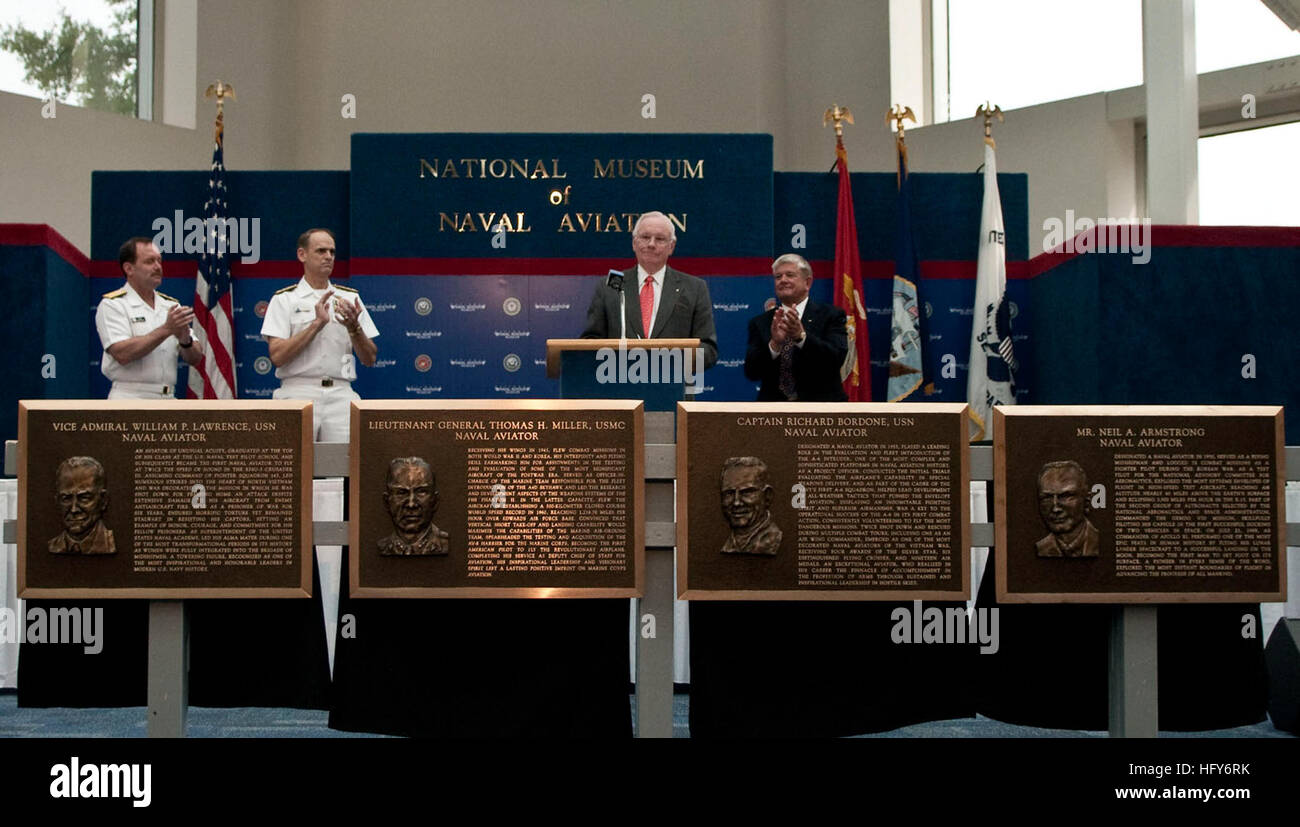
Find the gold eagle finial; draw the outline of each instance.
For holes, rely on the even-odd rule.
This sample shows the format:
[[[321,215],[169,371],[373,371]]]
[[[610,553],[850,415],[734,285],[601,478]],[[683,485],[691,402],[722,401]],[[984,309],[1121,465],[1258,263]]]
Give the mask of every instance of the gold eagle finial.
[[[994,106],[990,107],[987,101],[984,104],[978,107],[975,113],[977,117],[983,116],[984,139],[986,143],[992,147],[997,148],[991,134],[991,122],[995,116],[999,122],[1004,122],[1004,117],[1002,111],[999,106]]]
[[[843,122],[854,124],[854,119],[850,111],[847,107],[841,107],[837,104],[832,104],[832,107],[825,111],[823,119],[823,127],[833,123],[837,139],[842,138],[843,130]]]

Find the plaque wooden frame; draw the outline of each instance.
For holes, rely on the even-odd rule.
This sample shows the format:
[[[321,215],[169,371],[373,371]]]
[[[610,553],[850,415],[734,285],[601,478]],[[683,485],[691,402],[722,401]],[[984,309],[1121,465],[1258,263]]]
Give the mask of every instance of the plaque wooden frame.
[[[918,403],[905,405],[880,403],[679,402],[677,417],[677,539],[676,558],[678,598],[686,600],[855,601],[942,600],[968,600],[971,592],[971,532],[970,483],[971,471],[968,430],[969,406],[964,403]],[[957,492],[958,546],[954,568],[960,571],[960,587],[956,589],[846,588],[807,587],[788,589],[689,589],[689,542],[690,538],[689,505],[690,460],[689,425],[692,414],[718,414],[769,416],[785,414],[849,416],[939,415],[951,418],[952,440],[957,444],[958,481]],[[716,469],[709,469],[710,480],[716,477]]]
[[[1216,405],[1184,406],[1134,405],[1066,405],[1062,406],[997,406],[993,413],[996,599],[1001,603],[1032,603],[1053,604],[1086,603],[1129,604],[1230,603],[1277,602],[1286,600],[1286,579],[1285,437],[1282,406],[1238,406]],[[1190,427],[1196,418],[1247,417],[1271,418],[1274,436],[1269,447],[1274,461],[1274,500],[1277,517],[1274,525],[1276,589],[1260,591],[1014,591],[1009,589],[1009,555],[1008,420],[1044,416],[1068,418],[1128,417],[1188,417]],[[1176,586],[1176,578],[1170,578],[1172,586]]]
[[[18,574],[18,596],[24,598],[129,599],[177,600],[199,598],[311,598],[313,549],[312,494],[313,462],[312,405],[307,400],[21,400],[19,404],[18,431],[18,487],[20,507],[17,520]],[[179,587],[171,586],[113,587],[32,587],[27,585],[28,545],[31,534],[28,520],[31,444],[28,414],[38,411],[133,411],[171,411],[180,416],[207,411],[292,411],[298,414],[298,436],[293,441],[299,452],[296,499],[298,544],[297,553],[298,585],[290,587],[266,586]],[[149,578],[149,573],[140,573],[139,578]],[[116,503],[119,496],[111,489]]]
[[[349,541],[349,593],[352,598],[453,598],[459,599],[492,598],[640,598],[645,592],[645,493],[644,404],[638,400],[473,399],[438,399],[434,400],[357,400],[352,402],[348,521]],[[605,587],[421,586],[400,587],[367,585],[361,582],[361,496],[356,487],[362,478],[362,412],[387,410],[406,411],[456,411],[504,414],[542,411],[603,412],[631,413],[633,418],[632,522],[633,528],[632,546],[633,566],[632,585],[609,589]],[[440,473],[438,483],[442,487],[444,478]]]

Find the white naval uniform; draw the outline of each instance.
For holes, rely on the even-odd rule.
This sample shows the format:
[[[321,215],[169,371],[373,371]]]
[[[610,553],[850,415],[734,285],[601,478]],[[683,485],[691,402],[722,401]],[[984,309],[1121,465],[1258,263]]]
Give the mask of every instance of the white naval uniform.
[[[146,355],[127,364],[118,363],[108,352],[109,346],[137,336],[146,335],[166,323],[170,309],[180,304],[176,299],[155,290],[154,307],[150,307],[128,283],[120,289],[104,294],[96,310],[96,328],[104,350],[101,360],[101,372],[113,382],[108,399],[175,399],[179,352],[179,341],[173,334]]]
[[[361,398],[351,389],[351,381],[356,378],[356,367],[350,335],[331,308],[331,319],[289,364],[277,368],[276,375],[282,386],[273,393],[274,399],[310,399],[313,403],[315,438],[323,442],[348,442],[349,438],[350,401]],[[315,304],[327,291],[334,290],[336,300],[351,302],[360,298],[356,290],[330,283],[320,290],[314,290],[304,277],[295,285],[277,291],[269,302],[261,331],[263,337],[288,339],[315,321]],[[372,339],[380,334],[363,304],[358,322],[363,332]]]

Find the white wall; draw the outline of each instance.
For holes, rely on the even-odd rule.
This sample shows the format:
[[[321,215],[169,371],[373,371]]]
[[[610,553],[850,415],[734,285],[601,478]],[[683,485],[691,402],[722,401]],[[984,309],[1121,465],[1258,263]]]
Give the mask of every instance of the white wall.
[[[888,30],[887,1],[673,0],[642,4],[560,0],[533,3],[499,0],[462,4],[394,0],[373,4],[322,0],[297,3],[292,71],[293,154],[281,163],[301,168],[346,168],[350,134],[355,131],[724,132],[772,132],[778,167],[826,169],[833,158],[833,138],[821,129],[821,115],[835,100],[883,110],[888,88]],[[339,116],[344,93],[357,96],[357,120]],[[655,95],[656,118],[642,117],[642,96]],[[867,137],[865,129],[852,136],[864,157]]]
[[[1108,122],[1106,94],[1100,93],[1066,101],[1044,104],[1008,112],[1004,123],[993,122],[998,171],[1029,173],[1029,256],[1042,253],[1043,221],[1050,217],[1064,219],[1066,210],[1073,210],[1076,217],[1129,218],[1136,211],[1133,120]],[[917,172],[974,172],[983,161],[983,119],[972,118],[907,131],[910,169]]]
[[[103,169],[207,169],[211,155],[213,105],[207,101],[199,104],[198,129],[187,129],[69,106],[56,106],[54,118],[42,118],[42,101],[0,91],[0,222],[44,223],[52,226],[83,251],[89,252],[91,171]],[[196,97],[217,77],[235,82],[240,101],[227,107],[227,126],[237,136],[230,139],[227,163],[234,168],[264,168],[275,164],[274,148],[278,146],[278,133],[291,127],[274,113],[276,98],[264,90],[275,87],[273,79],[284,74],[278,43],[287,26],[279,4],[266,4],[253,0],[201,0],[199,10],[198,77],[192,80]]]
[[[894,168],[893,142],[883,117],[890,104],[889,0],[660,0],[639,3],[604,0],[374,0],[197,0],[197,129],[177,128],[63,106],[47,121],[37,100],[0,92],[0,222],[48,222],[84,250],[88,248],[90,171],[97,169],[204,169],[209,159],[213,105],[200,96],[217,77],[235,85],[238,98],[226,108],[228,166],[233,169],[347,169],[351,133],[400,131],[771,132],[777,170],[825,171],[833,164],[833,133],[821,125],[822,113],[833,103],[850,106],[858,123],[846,128],[846,144],[854,171],[886,171]],[[1013,111],[997,130],[1000,171],[1029,173],[1031,254],[1038,251],[1043,220],[1072,209],[1082,217],[1128,216],[1136,207],[1133,95],[1113,92]],[[973,171],[981,161],[980,126],[968,120],[908,131],[915,171]],[[340,117],[342,95],[356,95],[356,120]],[[641,117],[643,94],[656,95],[657,118]]]

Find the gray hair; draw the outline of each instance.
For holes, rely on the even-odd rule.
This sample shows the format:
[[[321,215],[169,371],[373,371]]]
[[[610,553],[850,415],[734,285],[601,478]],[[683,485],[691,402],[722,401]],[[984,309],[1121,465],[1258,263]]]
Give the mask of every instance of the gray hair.
[[[777,258],[772,265],[772,270],[774,274],[780,266],[791,263],[795,264],[800,274],[806,278],[812,278],[812,271],[809,262],[803,257],[794,253],[786,253]]]
[[[632,235],[635,237],[644,219],[649,218],[658,218],[664,220],[668,225],[670,229],[670,237],[674,242],[676,239],[675,228],[671,220],[666,214],[658,211],[649,211],[641,214],[636,221],[632,229]]]

